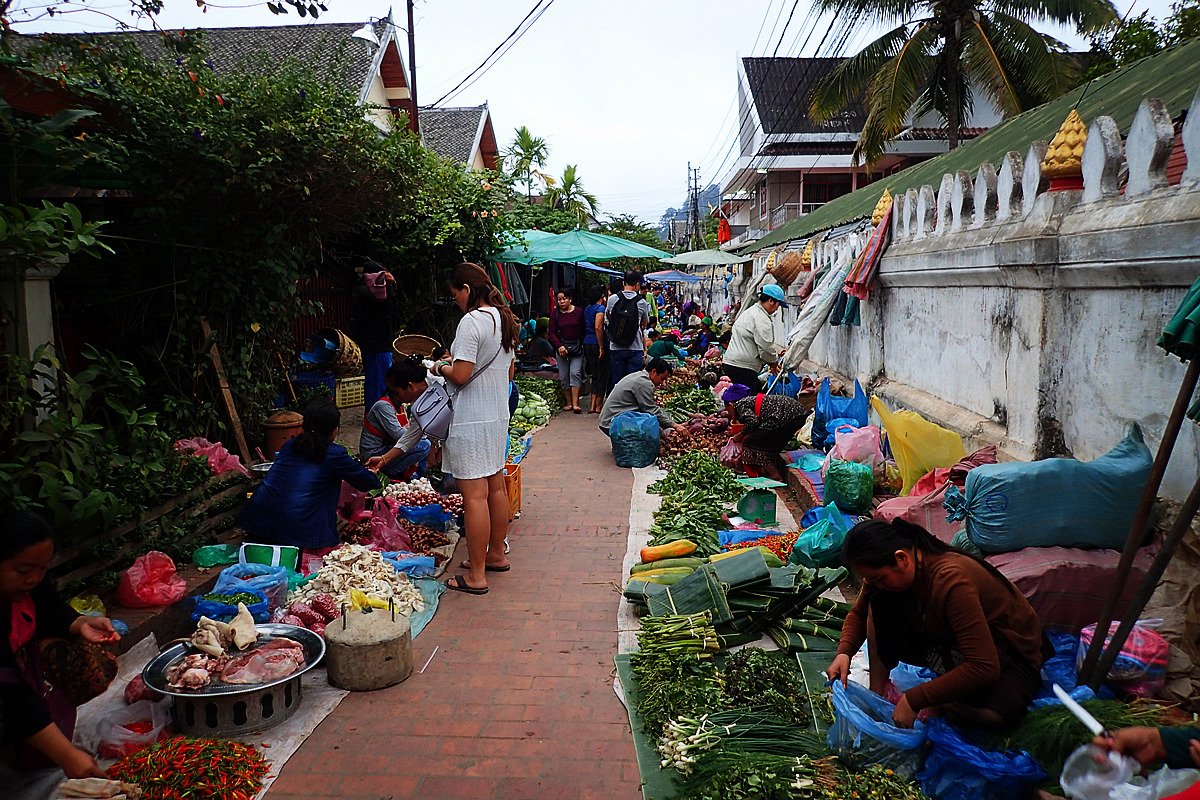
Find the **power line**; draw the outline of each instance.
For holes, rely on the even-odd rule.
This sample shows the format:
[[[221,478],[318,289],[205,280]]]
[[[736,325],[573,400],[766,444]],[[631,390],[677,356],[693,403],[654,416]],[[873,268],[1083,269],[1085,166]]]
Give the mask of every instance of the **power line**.
[[[474,82],[472,79],[483,74],[504,54],[499,51],[511,42],[515,44],[553,3],[555,0],[538,0],[535,4],[507,37],[496,46],[480,64],[449,91],[431,105],[438,106],[467,85]]]

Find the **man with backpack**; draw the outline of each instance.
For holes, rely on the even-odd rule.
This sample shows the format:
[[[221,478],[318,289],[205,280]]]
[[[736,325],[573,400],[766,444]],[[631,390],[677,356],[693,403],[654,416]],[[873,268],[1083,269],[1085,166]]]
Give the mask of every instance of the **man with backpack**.
[[[641,294],[642,274],[634,269],[624,275],[623,290],[610,296],[607,303],[605,315],[605,326],[610,356],[612,383],[614,387],[623,377],[642,370],[644,353],[644,332],[649,322],[649,305]]]

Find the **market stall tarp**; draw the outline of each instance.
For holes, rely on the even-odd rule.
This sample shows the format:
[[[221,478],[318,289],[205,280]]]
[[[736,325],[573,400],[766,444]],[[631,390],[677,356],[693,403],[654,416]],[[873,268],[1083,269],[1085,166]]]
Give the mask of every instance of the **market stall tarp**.
[[[703,279],[699,277],[675,270],[664,270],[662,271],[645,274],[644,279],[652,281],[670,283],[681,283],[694,284],[701,283]]]
[[[550,261],[572,262],[585,261],[609,261],[619,258],[649,258],[660,259],[671,254],[629,240],[582,230],[576,230],[544,239],[529,244],[527,257],[531,260],[520,262],[535,264]]]
[[[752,260],[752,256],[746,255],[740,256],[714,249],[684,252],[667,258],[660,259],[665,263],[692,266],[721,266],[739,264]]]
[[[529,260],[529,247],[536,243],[556,236],[556,234],[534,229],[525,229],[516,231],[506,235],[506,248],[491,257],[497,261],[530,265],[538,262]]]

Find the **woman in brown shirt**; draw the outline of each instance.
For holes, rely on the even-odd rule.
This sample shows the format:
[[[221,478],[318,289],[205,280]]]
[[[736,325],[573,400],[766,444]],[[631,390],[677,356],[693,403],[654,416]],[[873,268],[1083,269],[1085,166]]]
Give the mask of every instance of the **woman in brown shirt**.
[[[830,678],[846,683],[851,656],[867,641],[870,661],[870,689],[882,695],[890,671],[900,662],[933,668],[938,677],[905,693],[894,710],[894,723],[909,728],[923,708],[973,726],[1000,727],[1019,722],[1040,685],[1040,669],[1047,647],[1036,613],[1016,587],[991,565],[953,549],[918,526],[898,519],[890,523],[871,519],[853,527],[842,547],[843,562],[863,579],[863,588],[843,627],[837,654],[827,671]]]

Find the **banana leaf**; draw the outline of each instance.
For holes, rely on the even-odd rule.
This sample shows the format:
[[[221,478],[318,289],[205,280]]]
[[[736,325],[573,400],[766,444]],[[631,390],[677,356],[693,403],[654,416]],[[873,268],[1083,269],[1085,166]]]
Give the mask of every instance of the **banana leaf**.
[[[658,616],[687,615],[707,611],[711,612],[713,623],[728,622],[734,618],[723,586],[712,564],[706,564],[676,584],[664,587],[665,591],[648,597],[648,604],[651,614]]]

